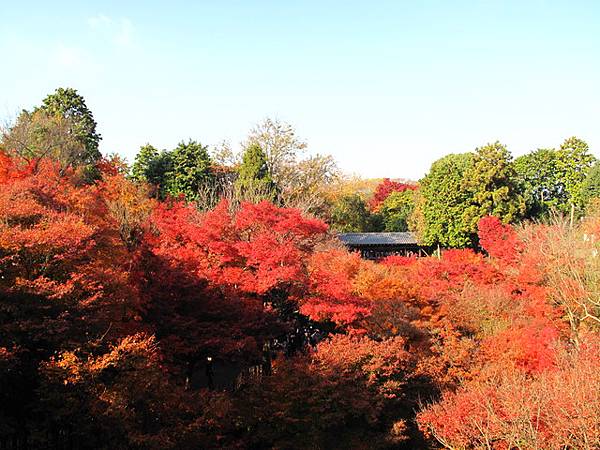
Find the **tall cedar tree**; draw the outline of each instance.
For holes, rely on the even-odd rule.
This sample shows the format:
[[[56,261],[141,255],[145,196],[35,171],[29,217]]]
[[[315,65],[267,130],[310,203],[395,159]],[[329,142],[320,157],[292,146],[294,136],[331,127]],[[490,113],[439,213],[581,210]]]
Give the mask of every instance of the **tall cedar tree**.
[[[263,199],[274,201],[276,196],[276,187],[269,172],[265,153],[257,143],[251,143],[246,149],[243,155],[242,162],[238,170],[238,177],[235,183],[235,187],[240,197],[252,201],[259,201]]]

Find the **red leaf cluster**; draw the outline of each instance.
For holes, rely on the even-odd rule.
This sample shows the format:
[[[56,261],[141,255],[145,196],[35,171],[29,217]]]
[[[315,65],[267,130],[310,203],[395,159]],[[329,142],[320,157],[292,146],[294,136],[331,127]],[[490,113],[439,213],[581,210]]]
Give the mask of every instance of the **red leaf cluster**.
[[[396,192],[403,192],[407,190],[416,190],[418,186],[411,184],[393,181],[388,178],[384,178],[382,182],[378,184],[372,197],[369,202],[369,206],[372,211],[378,211],[381,205],[387,198],[391,193]]]
[[[313,245],[328,228],[322,221],[303,217],[298,210],[279,208],[266,201],[256,204],[244,203],[236,214],[229,212],[228,204],[224,200],[213,210],[202,214],[189,205],[178,202],[159,206],[153,215],[151,221],[156,234],[149,242],[153,252],[192,273],[215,284],[228,286],[248,294],[265,294],[273,289],[292,286],[302,288],[308,281],[307,262]]]
[[[56,423],[73,424],[98,447],[179,448],[293,447],[321,448],[395,445],[417,430],[414,415],[423,399],[438,398],[418,414],[418,423],[423,431],[449,448],[510,448],[521,446],[544,448],[589,448],[598,441],[599,385],[597,249],[594,234],[598,227],[593,217],[574,229],[551,225],[533,225],[516,230],[491,216],[479,221],[479,241],[485,252],[451,249],[427,258],[388,257],[381,262],[368,261],[331,244],[325,223],[268,202],[242,204],[236,211],[225,201],[205,213],[180,200],[155,201],[148,189],[125,178],[118,160],[99,163],[100,179],[92,183],[48,160],[28,162],[0,155],[0,335],[0,382],[15,387],[0,393],[3,402],[22,409],[32,417],[52,417]],[[238,391],[222,393],[187,390],[200,370],[208,372],[207,357],[239,367]],[[374,198],[373,209],[392,191],[415,188],[384,179]],[[295,350],[276,346],[278,341],[298,344]],[[342,441],[335,440],[338,430],[347,430]]]

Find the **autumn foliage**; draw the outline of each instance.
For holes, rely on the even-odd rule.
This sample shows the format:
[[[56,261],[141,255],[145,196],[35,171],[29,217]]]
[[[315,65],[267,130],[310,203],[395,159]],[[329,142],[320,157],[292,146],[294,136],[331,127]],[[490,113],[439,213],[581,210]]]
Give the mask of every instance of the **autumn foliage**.
[[[414,190],[418,187],[413,184],[404,183],[390,180],[389,178],[384,178],[382,182],[377,185],[373,194],[369,202],[369,206],[372,211],[377,211],[390,194],[394,192],[403,192],[407,190]]]
[[[156,201],[146,185],[127,179],[118,160],[103,160],[96,165],[101,176],[93,183],[47,159],[28,161],[0,155],[0,437],[35,447],[78,448],[414,448],[597,448],[600,444],[600,375],[597,236],[600,220],[593,215],[577,226],[559,223],[513,227],[487,216],[479,222],[479,250],[448,250],[426,258],[389,257],[376,263],[342,249],[323,222],[265,201],[233,208],[225,201],[205,213],[179,198]],[[410,189],[385,180],[377,191],[381,199],[394,190]],[[220,385],[216,371],[223,367],[235,373],[231,383]]]

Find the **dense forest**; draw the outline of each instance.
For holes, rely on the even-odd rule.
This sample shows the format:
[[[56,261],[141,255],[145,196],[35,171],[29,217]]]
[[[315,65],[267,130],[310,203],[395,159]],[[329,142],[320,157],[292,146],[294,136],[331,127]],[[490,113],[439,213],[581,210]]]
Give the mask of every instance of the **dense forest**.
[[[311,154],[290,125],[268,118],[251,130],[238,155],[226,142],[214,149],[190,139],[169,150],[144,145],[130,165],[116,155],[101,155],[97,125],[84,100],[74,89],[59,89],[3,128],[0,144],[0,448],[105,449],[600,449],[600,207],[600,168],[585,142],[573,136],[554,149],[538,149],[515,159],[499,141],[435,161],[422,180],[368,180],[342,174],[331,156]],[[365,260],[341,246],[336,231],[413,231],[421,244],[438,249],[429,257],[390,256],[378,261]]]

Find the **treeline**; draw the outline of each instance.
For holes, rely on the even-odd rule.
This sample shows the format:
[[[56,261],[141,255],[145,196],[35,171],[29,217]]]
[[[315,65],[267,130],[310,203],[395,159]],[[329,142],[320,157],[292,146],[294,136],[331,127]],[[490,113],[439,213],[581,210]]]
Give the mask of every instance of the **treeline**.
[[[212,209],[222,198],[227,198],[233,206],[245,201],[257,202],[263,200],[268,200],[282,206],[295,207],[313,214],[322,215],[327,208],[326,189],[341,176],[331,156],[305,156],[306,143],[298,138],[290,125],[267,118],[251,131],[239,154],[234,153],[226,142],[211,150],[195,141],[182,142],[173,150],[158,150],[150,144],[141,147],[131,167],[130,179],[148,183],[155,189],[156,198],[162,199],[181,196],[202,210]]]
[[[132,167],[132,179],[152,183],[160,197],[184,195],[186,199],[196,201],[200,209],[210,209],[224,196],[232,202],[270,200],[282,206],[297,207],[320,218],[341,232],[396,231],[414,231],[423,245],[450,248],[477,247],[477,222],[488,214],[498,217],[505,223],[519,223],[525,221],[545,222],[557,216],[570,216],[572,221],[583,216],[587,207],[600,193],[600,167],[584,141],[574,137],[565,140],[558,149],[539,149],[514,159],[506,147],[498,142],[481,147],[470,153],[448,155],[433,163],[428,174],[417,182],[385,180],[363,180],[343,176],[336,168],[331,157],[318,156],[298,163],[297,157],[304,144],[296,140],[291,126],[267,120],[251,133],[240,154],[219,165],[210,159],[207,148],[194,142],[182,143],[172,151],[158,151],[151,146],[142,147]]]
[[[539,149],[514,159],[505,146],[498,142],[477,148],[474,152],[448,155],[434,162],[429,172],[417,183],[401,183],[385,180],[371,190],[347,193],[334,201],[329,216],[324,218],[335,229],[348,232],[383,231],[414,231],[422,245],[450,248],[477,247],[477,222],[488,214],[498,217],[505,223],[519,223],[527,221],[547,222],[558,216],[568,216],[575,220],[584,216],[586,210],[600,194],[600,166],[584,141],[573,137],[564,141],[558,149]]]
[[[514,159],[506,147],[498,142],[486,145],[468,153],[448,155],[433,163],[428,174],[417,182],[384,180],[364,180],[342,174],[330,155],[306,155],[307,143],[298,137],[290,125],[276,120],[266,119],[252,129],[236,154],[226,142],[212,148],[193,140],[182,141],[172,150],[160,150],[149,144],[141,147],[128,171],[130,180],[149,184],[154,197],[162,200],[181,196],[202,210],[212,209],[224,197],[234,207],[244,201],[257,202],[265,199],[284,207],[296,207],[325,221],[338,232],[388,231],[414,231],[423,245],[456,248],[477,246],[477,221],[487,215],[497,216],[505,223],[517,223],[529,220],[544,222],[558,215],[566,215],[575,219],[584,216],[586,207],[600,194],[600,168],[585,142],[575,137],[567,139],[556,149],[539,149]],[[96,124],[82,97],[71,89],[59,89],[31,112],[23,111],[13,125],[3,131],[3,141],[7,152],[28,160],[47,156],[57,158],[65,168],[71,165],[86,168],[88,179],[94,179],[93,166],[101,157],[97,147],[101,137],[96,130]]]
[[[565,140],[559,149],[540,149],[513,160],[506,147],[498,142],[478,148],[474,153],[449,155],[435,162],[430,171],[420,182],[420,189],[412,219],[413,227],[423,244],[447,247],[464,247],[477,245],[477,222],[488,214],[498,217],[505,223],[517,223],[525,220],[546,221],[557,215],[570,215],[578,218],[582,216],[591,199],[597,195],[599,183],[596,159],[589,151],[588,145],[583,141],[574,137]]]
[[[466,234],[486,252],[454,248],[426,258],[391,257],[379,262],[367,261],[343,248],[322,220],[286,206],[294,201],[326,211],[336,200],[358,193],[368,215],[383,214],[389,198],[413,198],[412,214],[396,209],[404,217],[413,217],[434,184],[355,180],[327,184],[326,194],[293,197],[285,173],[301,173],[309,158],[270,159],[270,147],[258,140],[245,146],[240,164],[217,164],[217,155],[190,141],[171,151],[148,151],[147,161],[165,161],[155,173],[151,162],[130,170],[121,160],[87,153],[97,145],[95,123],[83,100],[72,89],[53,93],[35,113],[24,113],[3,136],[0,154],[0,448],[215,449],[455,448],[468,449],[543,448],[593,449],[600,447],[600,309],[599,256],[600,216],[590,205],[581,220],[560,219],[511,227],[505,217],[484,216]],[[460,224],[492,208],[520,219],[529,205],[523,195],[501,184],[480,182],[513,171],[516,161],[469,178],[435,177],[437,181],[455,180],[443,198],[464,199]],[[199,179],[208,184],[219,178],[219,165],[236,170],[215,206],[193,186],[195,173],[177,180],[197,153],[210,169]],[[446,158],[468,171],[489,166],[484,154],[508,154],[497,144],[471,155]],[[569,190],[562,210],[579,212],[574,191],[583,197],[583,183],[580,191]],[[220,367],[236,373],[232,383],[222,383]],[[19,126],[25,138],[14,141]]]

